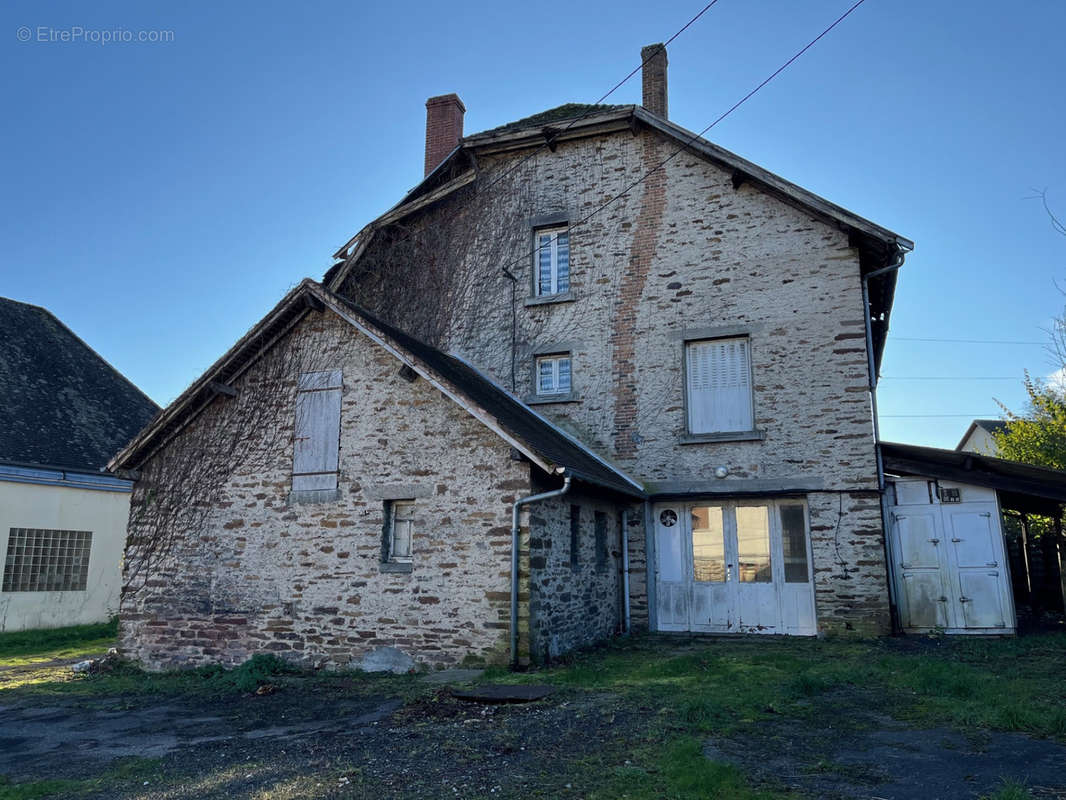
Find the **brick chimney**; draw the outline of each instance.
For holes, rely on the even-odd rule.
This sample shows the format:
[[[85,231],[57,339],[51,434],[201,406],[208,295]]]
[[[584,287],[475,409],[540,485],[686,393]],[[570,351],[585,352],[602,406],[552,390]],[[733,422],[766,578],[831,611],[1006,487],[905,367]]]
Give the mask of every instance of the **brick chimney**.
[[[426,102],[427,113],[425,155],[425,176],[434,170],[458,144],[463,134],[463,121],[466,107],[455,93],[428,98]]]
[[[643,107],[649,112],[664,119],[668,118],[667,70],[668,62],[666,48],[661,42],[643,47],[641,51],[642,65]]]

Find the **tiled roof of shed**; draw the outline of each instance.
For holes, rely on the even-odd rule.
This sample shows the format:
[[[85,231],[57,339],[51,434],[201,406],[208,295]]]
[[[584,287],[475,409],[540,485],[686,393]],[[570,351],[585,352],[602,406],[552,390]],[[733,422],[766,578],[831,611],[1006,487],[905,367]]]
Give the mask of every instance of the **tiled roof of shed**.
[[[96,472],[160,410],[155,404],[46,309],[0,297],[0,463],[55,467]]]

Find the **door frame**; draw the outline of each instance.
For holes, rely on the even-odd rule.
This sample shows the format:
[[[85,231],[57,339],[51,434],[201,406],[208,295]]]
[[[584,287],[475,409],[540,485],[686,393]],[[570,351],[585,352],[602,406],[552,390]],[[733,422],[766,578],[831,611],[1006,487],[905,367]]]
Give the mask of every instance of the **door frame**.
[[[752,633],[802,635],[817,635],[817,611],[814,580],[815,569],[810,528],[810,505],[805,495],[773,497],[723,497],[713,496],[690,497],[649,503],[646,519],[649,524],[648,540],[652,546],[652,579],[653,591],[649,592],[651,629],[663,632],[720,633]],[[724,627],[706,626],[701,629],[693,625],[694,585],[699,584],[693,578],[694,560],[691,521],[693,508],[703,506],[722,506],[726,556],[735,556],[738,548],[735,508],[747,506],[767,508],[770,540],[770,558],[774,604],[777,609],[776,625],[759,628],[744,625],[742,620]],[[681,547],[681,568],[685,622],[665,622],[660,613],[660,598],[677,591],[675,582],[670,582],[670,590],[661,582],[660,516],[666,508],[677,512],[679,532],[683,539]],[[808,579],[806,583],[786,583],[780,508],[789,505],[799,505],[803,508],[804,531]],[[809,624],[788,627],[785,613],[786,587],[806,586],[809,597]],[[739,581],[734,577],[723,593],[734,606],[728,611],[730,620],[737,619],[740,610],[739,591],[742,587]],[[734,563],[733,571],[737,574],[738,569]]]

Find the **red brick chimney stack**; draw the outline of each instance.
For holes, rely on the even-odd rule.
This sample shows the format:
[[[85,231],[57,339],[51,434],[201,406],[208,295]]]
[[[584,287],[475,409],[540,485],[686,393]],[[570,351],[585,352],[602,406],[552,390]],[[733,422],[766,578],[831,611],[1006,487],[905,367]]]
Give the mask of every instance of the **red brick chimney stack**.
[[[643,47],[641,51],[642,65],[643,107],[649,112],[664,119],[668,118],[667,70],[668,62],[666,48],[661,42]]]
[[[458,144],[463,134],[463,121],[466,107],[455,93],[428,98],[426,102],[427,116],[425,154],[425,176],[434,170]]]

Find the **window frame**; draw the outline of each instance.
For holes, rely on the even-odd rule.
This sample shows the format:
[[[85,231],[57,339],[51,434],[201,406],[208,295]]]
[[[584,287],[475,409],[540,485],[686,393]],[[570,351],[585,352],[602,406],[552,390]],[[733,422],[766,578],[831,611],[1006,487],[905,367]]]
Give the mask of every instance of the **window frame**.
[[[385,501],[386,511],[385,534],[383,538],[383,564],[411,566],[413,562],[415,523],[415,501],[412,497]],[[396,524],[398,520],[408,525],[407,546],[407,553],[403,555],[396,555]],[[404,517],[399,517],[400,511],[404,511]]]
[[[89,569],[93,555],[93,531],[80,530],[10,527],[2,573],[3,578],[0,590],[3,594],[62,592],[87,592]]]
[[[533,368],[534,396],[538,398],[565,396],[570,395],[573,391],[573,359],[570,351],[550,354],[539,354],[535,356]],[[553,388],[549,390],[542,390],[541,383],[541,366],[544,362],[552,364],[552,382]],[[567,361],[567,374],[568,384],[564,389],[560,385],[560,362]]]
[[[566,296],[571,290],[572,261],[570,255],[569,224],[562,224],[533,228],[532,289],[532,297],[536,299]],[[559,288],[560,279],[558,252],[558,240],[560,235],[565,235],[567,259],[566,280],[565,288]],[[549,249],[549,279],[547,288],[543,286],[541,280],[540,258],[542,250],[545,246],[541,242],[541,237],[547,235],[551,237],[547,245]]]
[[[749,332],[736,334],[687,338],[683,339],[681,357],[683,378],[682,385],[684,421],[682,444],[710,441],[735,440],[760,440],[764,438],[763,432],[756,429],[755,424],[756,417],[752,350],[752,338]],[[732,342],[730,341],[743,341],[746,345],[748,405],[749,425],[745,428],[719,428],[697,431],[693,428],[693,409],[689,348],[703,344]]]

